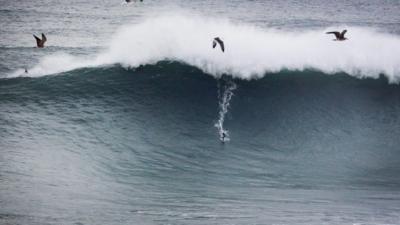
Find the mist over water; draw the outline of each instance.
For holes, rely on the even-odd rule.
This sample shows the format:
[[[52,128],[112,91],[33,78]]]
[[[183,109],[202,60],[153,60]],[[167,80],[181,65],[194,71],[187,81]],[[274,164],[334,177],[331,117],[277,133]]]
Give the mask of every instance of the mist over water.
[[[400,220],[400,141],[400,88],[398,84],[400,75],[400,5],[398,1],[384,0],[353,1],[297,0],[271,1],[213,1],[161,0],[126,3],[122,1],[0,1],[0,224],[303,224],[398,224]],[[33,35],[43,33],[48,37],[47,48],[35,49]],[[347,29],[347,41],[339,42],[325,32]],[[212,47],[212,40],[218,36],[225,42],[225,52]]]

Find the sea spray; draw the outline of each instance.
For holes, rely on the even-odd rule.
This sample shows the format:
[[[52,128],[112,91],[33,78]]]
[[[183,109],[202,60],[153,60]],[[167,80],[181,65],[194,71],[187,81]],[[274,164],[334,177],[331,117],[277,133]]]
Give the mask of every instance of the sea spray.
[[[227,131],[224,127],[224,125],[225,117],[228,111],[230,104],[230,102],[234,94],[233,92],[237,87],[237,86],[231,78],[225,76],[218,80],[218,89],[219,109],[218,120],[215,124],[214,126],[216,127],[218,131],[219,139],[223,142],[225,142],[230,141],[228,129]]]
[[[105,50],[84,58],[63,53],[59,53],[42,58],[37,65],[29,69],[30,73],[26,74],[22,68],[6,77],[27,76],[39,76],[58,73],[83,67],[94,67],[118,64],[128,68],[154,64],[161,61],[175,61],[196,67],[208,74],[219,77],[223,74],[228,74],[236,78],[243,79],[261,78],[270,73],[277,73],[283,70],[300,71],[307,69],[313,69],[329,74],[344,72],[352,76],[378,78],[382,73],[392,82],[400,82],[400,36],[381,32],[371,28],[346,26],[348,40],[342,42],[332,41],[332,37],[324,32],[340,29],[344,27],[328,27],[314,30],[290,31],[262,28],[247,24],[237,24],[224,19],[207,18],[179,15],[159,16],[146,19],[138,23],[125,25],[110,37],[110,42]],[[226,50],[224,54],[211,48],[212,39],[217,35],[223,37],[226,45]]]

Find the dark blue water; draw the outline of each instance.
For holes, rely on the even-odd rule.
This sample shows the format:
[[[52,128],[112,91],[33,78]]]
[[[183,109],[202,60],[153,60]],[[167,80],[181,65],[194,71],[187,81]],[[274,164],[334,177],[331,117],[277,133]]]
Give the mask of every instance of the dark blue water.
[[[92,1],[86,3],[77,1],[0,1],[0,224],[400,224],[400,88],[398,84],[400,73],[399,3],[395,1],[343,1],[338,2],[314,1],[305,3],[300,1],[149,1],[131,3]],[[344,27],[348,29],[349,41],[342,43],[334,42],[323,32]],[[49,40],[46,48],[37,50],[31,33],[46,32]],[[215,34],[224,38],[227,47],[225,54],[211,48],[211,41]],[[221,142],[222,131],[228,136]]]

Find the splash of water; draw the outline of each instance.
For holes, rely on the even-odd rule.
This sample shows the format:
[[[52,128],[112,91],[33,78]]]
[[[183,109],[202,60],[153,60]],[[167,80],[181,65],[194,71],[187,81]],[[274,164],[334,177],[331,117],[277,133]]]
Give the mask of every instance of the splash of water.
[[[299,31],[295,32],[261,28],[246,24],[236,24],[223,19],[197,17],[182,15],[162,15],[122,27],[112,36],[107,50],[85,58],[64,54],[51,55],[41,59],[37,65],[29,69],[30,73],[26,75],[22,69],[8,77],[23,76],[39,76],[57,73],[82,67],[100,66],[118,64],[128,67],[137,67],[141,65],[152,64],[165,60],[176,61],[197,67],[206,73],[219,77],[223,74],[228,74],[236,78],[243,79],[260,78],[270,72],[274,73],[286,69],[296,71],[312,68],[330,74],[344,72],[353,76],[378,78],[380,74],[384,74],[391,82],[400,82],[400,36],[377,31],[372,28],[368,28],[345,26],[348,30],[347,36],[349,40],[342,42],[332,41],[332,37],[324,33],[328,31],[342,29],[342,27],[329,27],[325,29]],[[216,36],[223,38],[226,48],[225,54],[211,48],[212,39]]]
[[[230,141],[228,129],[227,131],[224,127],[224,125],[225,117],[228,111],[230,104],[230,102],[234,94],[233,92],[237,87],[237,86],[232,79],[222,77],[219,81],[218,79],[218,87],[219,109],[219,115],[218,120],[214,125],[218,130],[219,137],[220,141],[225,142]]]

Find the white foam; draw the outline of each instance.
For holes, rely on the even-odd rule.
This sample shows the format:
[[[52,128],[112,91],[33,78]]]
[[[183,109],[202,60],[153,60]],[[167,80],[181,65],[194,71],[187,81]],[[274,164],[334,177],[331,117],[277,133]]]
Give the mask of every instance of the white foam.
[[[237,85],[231,80],[223,80],[218,83],[218,88],[219,108],[219,112],[218,121],[213,125],[217,128],[220,141],[225,142],[226,142],[230,141],[229,132],[224,127],[224,125],[225,117],[228,112],[230,104],[230,102],[234,94],[233,92],[237,87]]]
[[[122,27],[113,36],[107,51],[94,56],[89,60],[84,60],[80,58],[67,55],[52,55],[42,59],[38,65],[28,71],[35,76],[51,74],[87,66],[95,66],[118,63],[128,67],[136,67],[143,64],[153,64],[162,60],[177,60],[199,68],[205,72],[217,76],[224,74],[230,74],[236,77],[246,79],[261,77],[267,72],[277,72],[284,69],[294,70],[315,69],[329,74],[339,72],[345,72],[356,77],[377,77],[382,73],[392,82],[400,82],[400,37],[379,32],[373,29],[356,27],[333,27],[317,30],[290,32],[271,29],[262,29],[254,26],[242,24],[235,24],[226,20],[178,15],[147,19],[142,22]],[[326,31],[344,29],[348,29],[347,36],[349,40],[342,42],[332,41],[333,36],[325,34]],[[212,39],[218,35],[225,43],[226,50],[223,54],[218,48],[211,49]]]
[[[18,77],[38,77],[46,75],[59,73],[76,69],[84,67],[96,66],[100,65],[89,59],[85,59],[67,54],[63,53],[59,53],[51,55],[42,58],[38,64],[32,68],[28,69],[28,72],[25,72],[25,69],[19,69],[8,75],[7,78]]]

